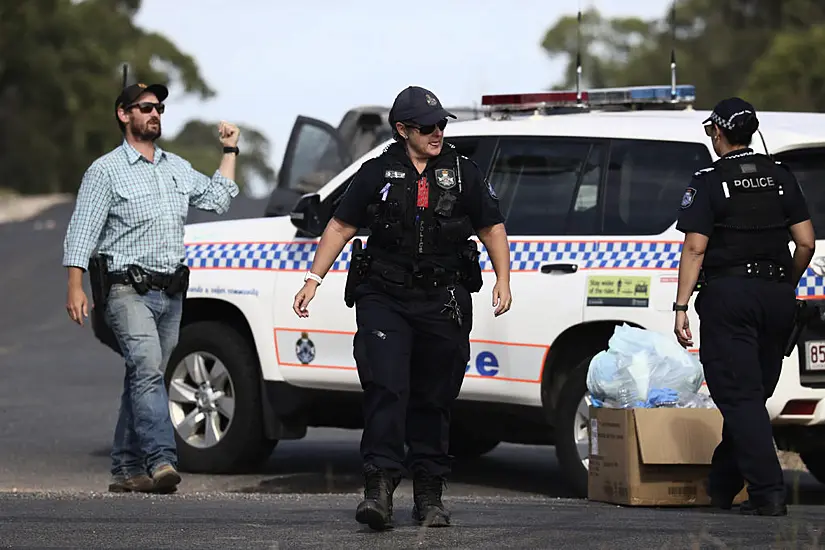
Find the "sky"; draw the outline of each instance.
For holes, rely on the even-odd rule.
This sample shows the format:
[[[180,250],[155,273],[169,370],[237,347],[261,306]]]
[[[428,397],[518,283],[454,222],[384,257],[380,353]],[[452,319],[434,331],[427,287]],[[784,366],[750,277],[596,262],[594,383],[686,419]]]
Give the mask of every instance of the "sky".
[[[164,135],[174,135],[188,119],[225,120],[259,129],[270,141],[271,166],[279,168],[295,117],[303,114],[337,126],[346,111],[361,104],[391,105],[398,92],[410,85],[420,85],[434,92],[445,106],[476,106],[484,94],[542,91],[559,81],[566,61],[550,58],[539,46],[546,31],[562,16],[593,6],[608,16],[661,17],[668,10],[669,0],[433,0],[426,2],[363,0],[232,0],[144,0],[135,22],[144,29],[162,33],[184,52],[194,57],[206,82],[217,92],[210,101],[183,95],[180,87],[172,86],[163,118]],[[669,67],[669,58],[663,60],[663,67]]]

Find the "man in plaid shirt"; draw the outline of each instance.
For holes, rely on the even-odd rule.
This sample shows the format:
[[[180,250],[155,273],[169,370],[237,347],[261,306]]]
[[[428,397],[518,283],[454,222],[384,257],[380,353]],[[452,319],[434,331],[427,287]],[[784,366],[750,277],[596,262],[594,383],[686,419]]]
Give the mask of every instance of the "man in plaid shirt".
[[[161,136],[161,117],[168,91],[164,85],[135,84],[124,88],[115,103],[115,115],[124,138],[118,147],[94,161],[84,175],[65,239],[63,265],[68,271],[67,311],[71,319],[82,326],[88,315],[88,299],[82,287],[82,276],[94,251],[107,259],[110,288],[104,309],[100,312],[110,328],[125,359],[126,370],[118,420],[113,441],[110,491],[172,492],[182,480],[177,470],[177,451],[164,380],[164,368],[178,339],[184,293],[172,281],[186,280],[184,228],[189,206],[223,214],[239,191],[234,181],[240,131],[236,126],[221,121],[218,128],[224,155],[212,178],[199,173],[183,158],[163,150],[154,143]],[[133,273],[137,270],[149,287],[144,287]]]

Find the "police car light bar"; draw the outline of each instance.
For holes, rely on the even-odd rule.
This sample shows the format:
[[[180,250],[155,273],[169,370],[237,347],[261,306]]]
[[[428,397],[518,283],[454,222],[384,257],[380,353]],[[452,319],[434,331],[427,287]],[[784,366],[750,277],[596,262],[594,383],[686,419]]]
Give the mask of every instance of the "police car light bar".
[[[494,111],[505,110],[535,110],[544,108],[569,107],[594,108],[616,106],[628,106],[648,104],[692,104],[695,100],[695,85],[680,85],[673,88],[669,86],[649,86],[593,89],[581,92],[581,102],[576,91],[558,91],[538,93],[487,95],[482,96],[482,105]]]

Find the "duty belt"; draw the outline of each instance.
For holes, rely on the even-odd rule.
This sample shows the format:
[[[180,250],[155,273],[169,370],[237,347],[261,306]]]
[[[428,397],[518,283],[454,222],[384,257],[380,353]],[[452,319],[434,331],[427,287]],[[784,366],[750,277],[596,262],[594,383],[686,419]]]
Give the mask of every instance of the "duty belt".
[[[166,290],[172,283],[174,278],[174,274],[165,274],[143,270],[142,275],[148,287],[154,290]],[[107,276],[110,284],[132,285],[132,282],[126,272],[110,272]]]
[[[461,277],[459,273],[441,269],[416,272],[412,272],[404,269],[402,267],[373,258],[371,263],[369,272],[371,275],[379,277],[383,281],[407,288],[418,288],[420,289],[454,285],[460,283]]]
[[[754,261],[741,265],[716,268],[708,268],[704,270],[708,280],[724,276],[729,276],[749,278],[756,278],[774,281],[785,281],[787,277],[786,269],[782,266],[773,262],[765,261]]]

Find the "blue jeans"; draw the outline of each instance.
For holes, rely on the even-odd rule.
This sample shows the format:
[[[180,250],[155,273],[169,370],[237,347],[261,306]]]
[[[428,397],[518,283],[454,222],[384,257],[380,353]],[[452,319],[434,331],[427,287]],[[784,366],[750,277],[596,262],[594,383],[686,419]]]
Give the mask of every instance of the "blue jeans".
[[[106,318],[119,343],[125,359],[125,373],[119,415],[113,440],[111,474],[117,477],[127,477],[154,472],[157,467],[167,464],[177,467],[177,456],[173,425],[170,418],[167,393],[164,382],[164,372],[172,351],[178,341],[182,310],[181,296],[170,297],[161,291],[151,290],[141,297],[131,286],[117,284],[112,286],[107,303]]]

